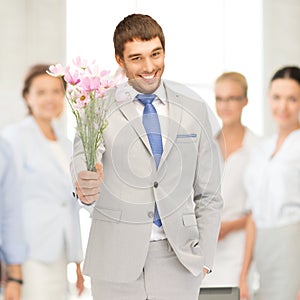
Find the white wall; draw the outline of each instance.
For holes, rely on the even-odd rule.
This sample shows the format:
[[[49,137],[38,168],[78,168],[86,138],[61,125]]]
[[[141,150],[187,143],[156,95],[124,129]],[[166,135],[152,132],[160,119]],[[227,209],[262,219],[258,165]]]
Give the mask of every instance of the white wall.
[[[288,64],[300,66],[300,0],[287,0],[283,1],[279,0],[264,0],[263,3],[263,58],[263,87],[264,85],[263,97],[264,101],[263,112],[264,130],[265,134],[272,134],[275,130],[275,125],[270,115],[267,99],[268,86],[270,79],[276,70]]]
[[[249,104],[245,111],[243,122],[260,135],[263,131],[262,104],[262,5],[260,0],[245,1],[235,0],[220,0],[208,1],[202,0],[166,1],[155,0],[151,1],[139,0],[112,0],[103,5],[102,1],[92,0],[67,0],[68,20],[67,24],[68,42],[67,56],[69,60],[79,54],[91,59],[95,59],[105,68],[113,70],[117,68],[114,58],[114,52],[112,38],[115,27],[122,18],[132,13],[142,13],[151,15],[162,25],[166,38],[166,66],[164,78],[184,83],[192,88],[202,96],[214,110],[214,97],[212,88],[215,78],[223,72],[232,70],[242,72],[247,78],[249,82]],[[84,22],[80,22],[81,16],[89,16]]]
[[[90,0],[10,0],[0,2],[0,32],[1,40],[0,55],[1,59],[0,74],[0,129],[7,124],[19,120],[24,117],[25,107],[20,95],[24,73],[31,64],[39,62],[65,62],[66,50],[68,59],[77,55],[81,55],[97,59],[105,68],[116,69],[112,39],[113,30],[118,22],[125,16],[131,13],[138,12],[151,14],[162,25],[167,39],[166,50],[166,68],[165,77],[185,83],[196,90],[213,108],[214,104],[212,89],[213,80],[223,71],[236,70],[245,74],[249,83],[249,103],[244,115],[244,123],[258,133],[269,134],[275,130],[270,117],[266,99],[267,86],[272,73],[278,68],[286,64],[300,64],[300,0],[215,0],[211,1],[201,0],[163,0],[112,0],[108,1]],[[68,9],[67,20],[65,1],[67,1]]]

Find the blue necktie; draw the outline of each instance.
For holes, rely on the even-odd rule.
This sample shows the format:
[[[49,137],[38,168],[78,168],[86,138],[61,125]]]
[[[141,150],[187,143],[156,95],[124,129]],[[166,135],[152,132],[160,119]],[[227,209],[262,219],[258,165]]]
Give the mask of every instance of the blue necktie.
[[[151,148],[154,159],[155,159],[156,167],[157,169],[163,152],[163,148],[162,141],[160,125],[156,109],[152,103],[157,96],[153,94],[139,94],[135,97],[144,105],[143,118],[143,124],[146,131],[147,135]],[[158,212],[156,205],[155,204],[154,218],[153,223],[159,227],[162,225]]]

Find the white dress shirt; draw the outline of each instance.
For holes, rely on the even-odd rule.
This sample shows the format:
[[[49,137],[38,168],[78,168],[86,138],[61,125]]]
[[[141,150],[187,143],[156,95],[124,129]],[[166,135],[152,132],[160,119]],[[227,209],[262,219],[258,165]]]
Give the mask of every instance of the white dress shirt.
[[[163,149],[166,141],[167,131],[168,107],[165,90],[162,83],[157,90],[153,93],[157,96],[154,100],[152,104],[154,105],[158,115],[160,122],[161,131],[162,137]],[[156,226],[153,222],[150,241],[155,241],[159,240],[166,239],[166,236],[162,226],[160,227]],[[138,113],[141,119],[143,115],[144,105],[136,98],[137,92],[133,88],[129,86],[128,91],[135,104]]]
[[[276,135],[268,139],[255,149],[251,155],[245,178],[245,184],[247,189],[248,199],[248,205],[252,210],[255,222],[258,228],[272,228],[292,224],[300,221],[300,128],[289,134],[278,152],[272,157],[275,149],[278,136]]]

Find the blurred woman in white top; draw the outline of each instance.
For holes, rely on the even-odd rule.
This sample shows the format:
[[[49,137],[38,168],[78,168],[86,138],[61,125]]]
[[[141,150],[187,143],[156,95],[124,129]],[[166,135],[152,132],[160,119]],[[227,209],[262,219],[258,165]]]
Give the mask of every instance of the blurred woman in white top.
[[[243,183],[243,179],[245,167],[248,161],[249,152],[252,145],[256,143],[258,138],[247,128],[241,123],[242,112],[248,102],[247,93],[247,83],[246,79],[242,74],[235,72],[226,72],[217,78],[215,84],[216,110],[218,115],[222,121],[222,130],[216,137],[221,152],[224,159],[225,166],[222,181],[222,194],[224,201],[224,206],[218,244],[214,264],[214,268],[212,273],[206,276],[202,286],[210,287],[215,286],[239,286],[241,291],[241,299],[249,299],[249,291],[247,277],[251,259],[251,247],[253,247],[254,237],[253,224],[249,222],[249,212],[246,207],[246,195]]]
[[[300,288],[300,124],[299,120],[300,106],[300,68],[291,66],[287,66],[277,71],[271,79],[269,90],[269,102],[271,111],[277,126],[277,133],[267,139],[252,153],[248,169],[245,177],[247,185],[249,205],[252,210],[257,229],[257,239],[255,249],[256,262],[260,278],[260,287],[255,300],[292,300],[297,299],[297,294]]]
[[[63,112],[65,91],[61,79],[52,77],[45,72],[49,69],[49,65],[34,65],[29,70],[24,80],[23,95],[30,114],[20,123],[11,125],[4,129],[3,135],[10,144],[13,152],[21,182],[15,191],[21,199],[23,210],[23,218],[25,238],[29,248],[28,257],[23,266],[23,276],[24,282],[22,300],[65,300],[67,292],[67,262],[77,262],[77,283],[80,293],[83,289],[83,279],[80,269],[80,263],[83,259],[80,227],[79,220],[78,205],[72,196],[72,186],[69,171],[69,160],[71,156],[71,142],[59,133],[52,122]]]

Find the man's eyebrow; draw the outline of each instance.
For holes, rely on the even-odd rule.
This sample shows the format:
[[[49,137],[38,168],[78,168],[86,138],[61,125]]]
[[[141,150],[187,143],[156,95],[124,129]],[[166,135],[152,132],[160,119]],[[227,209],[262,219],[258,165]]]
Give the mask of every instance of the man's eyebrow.
[[[130,54],[129,53],[128,58],[130,58],[142,55],[143,54],[138,53],[134,53],[136,54]]]
[[[154,52],[159,50],[163,50],[163,47],[158,47],[152,50],[152,52]]]
[[[128,58],[137,57],[135,56],[140,56],[143,54],[139,53],[132,53],[134,54],[130,54],[129,53]],[[154,48],[151,52],[151,53],[161,50],[163,50],[163,47],[156,47],[158,48]]]

